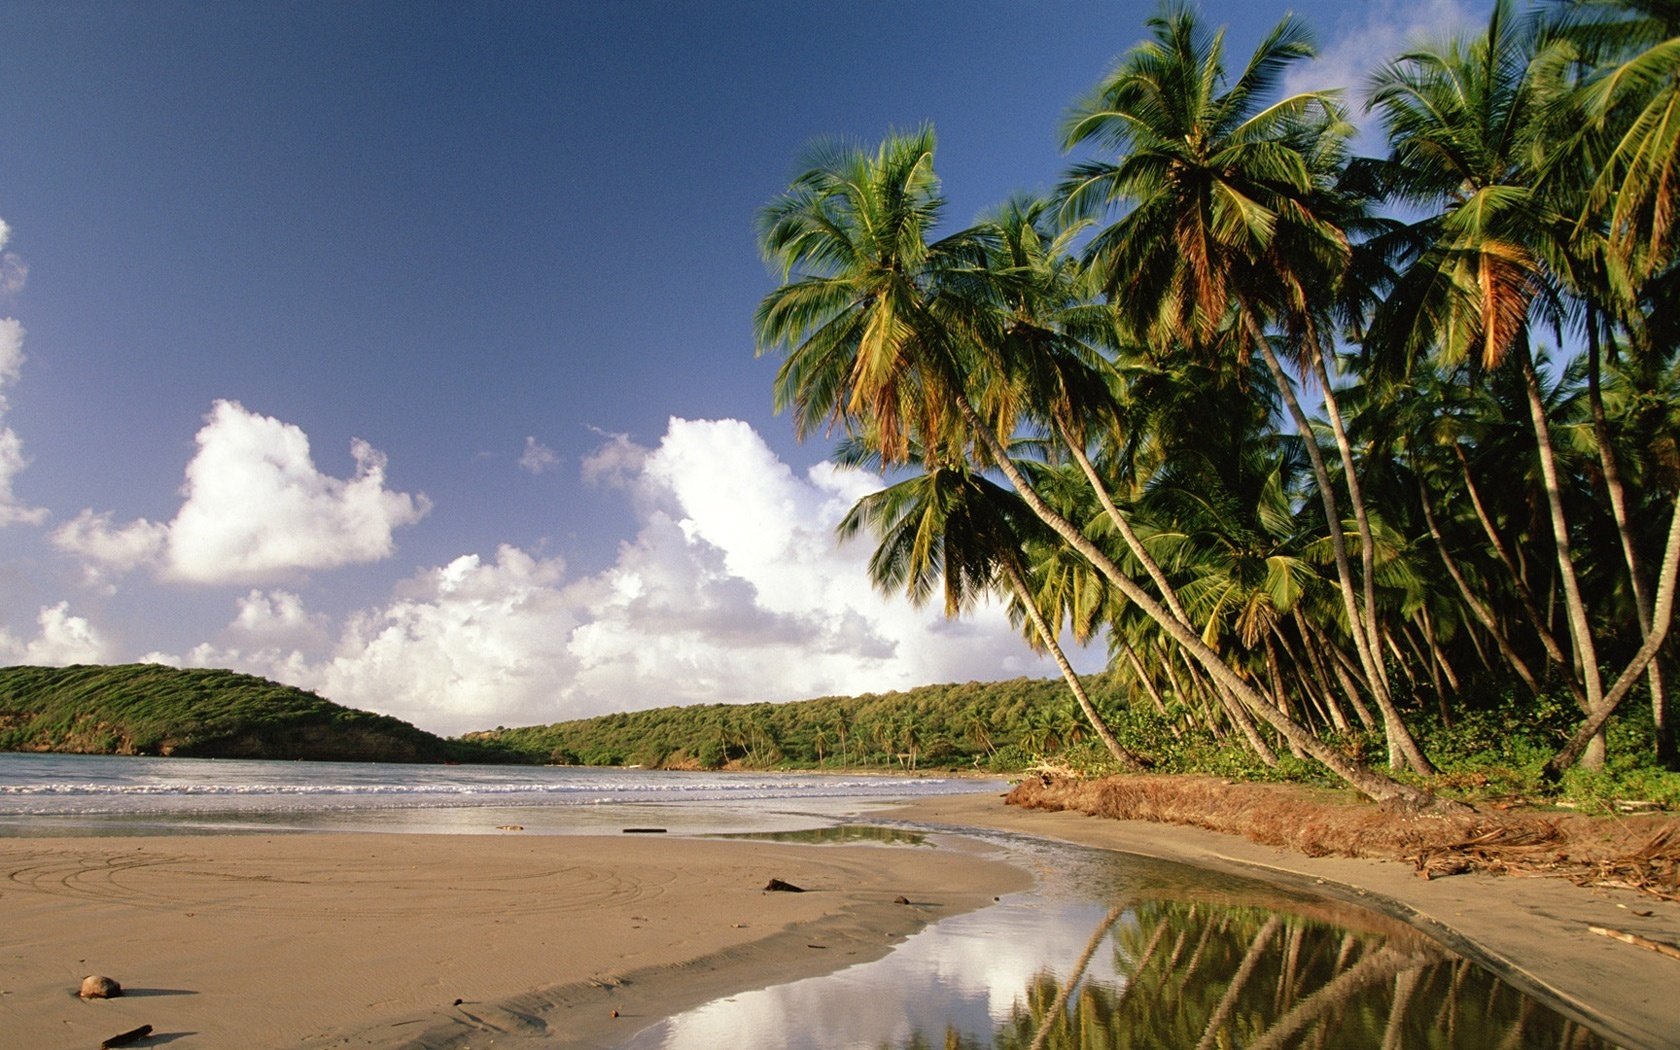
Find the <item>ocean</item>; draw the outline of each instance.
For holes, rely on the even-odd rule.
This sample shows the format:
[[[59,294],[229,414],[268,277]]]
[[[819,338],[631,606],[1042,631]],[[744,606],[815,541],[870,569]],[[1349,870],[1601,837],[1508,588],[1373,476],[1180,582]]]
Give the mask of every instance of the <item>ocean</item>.
[[[962,777],[682,772],[608,768],[305,762],[0,753],[0,835],[148,834],[342,830],[422,833],[493,834],[509,823],[535,834],[616,834],[628,826],[659,827],[676,834],[791,831],[830,826],[866,808],[888,801],[1006,787],[1001,781]]]

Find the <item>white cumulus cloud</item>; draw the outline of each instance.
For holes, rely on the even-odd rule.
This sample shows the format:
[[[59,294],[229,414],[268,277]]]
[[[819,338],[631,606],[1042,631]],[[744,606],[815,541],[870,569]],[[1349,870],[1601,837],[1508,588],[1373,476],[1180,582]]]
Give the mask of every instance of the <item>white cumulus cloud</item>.
[[[236,401],[217,401],[197,436],[197,452],[186,468],[182,505],[171,523],[159,526],[143,519],[117,527],[108,515],[85,511],[53,533],[52,540],[61,549],[82,558],[91,576],[119,573],[149,562],[166,578],[199,583],[254,583],[281,579],[298,572],[381,560],[394,552],[393,531],[421,520],[431,509],[427,498],[386,488],[386,457],[363,440],[352,442],[355,476],[345,480],[322,473],[313,462],[308,438],[300,427],[247,410]]]
[[[0,426],[0,527],[12,524],[40,524],[47,519],[47,511],[43,508],[32,507],[21,501],[13,492],[13,480],[29,465],[21,440],[10,427]],[[25,359],[22,347],[25,331],[17,319],[0,317],[0,423],[8,408],[7,387],[16,382]],[[4,244],[8,230],[0,220],[0,245]]]
[[[659,446],[650,450],[613,437],[596,459],[612,465],[598,476],[609,489],[625,489],[641,523],[610,568],[569,581],[562,562],[503,545],[491,562],[469,554],[409,577],[387,602],[346,617],[330,645],[312,650],[301,634],[293,644],[276,644],[284,629],[323,627],[291,594],[253,592],[240,602],[238,614],[219,644],[200,646],[183,662],[235,666],[310,688],[341,703],[391,713],[436,731],[458,732],[500,724],[527,724],[665,704],[789,699],[900,688],[926,683],[1055,673],[1028,650],[999,608],[984,607],[958,623],[873,590],[866,575],[867,544],[837,545],[833,526],[852,501],[881,484],[880,479],[823,465],[796,475],[745,422],[672,420]]]
[[[101,662],[109,658],[109,646],[87,619],[69,614],[67,601],[40,609],[37,618],[38,634],[32,639],[19,639],[0,629],[0,655],[9,663],[51,666]]]

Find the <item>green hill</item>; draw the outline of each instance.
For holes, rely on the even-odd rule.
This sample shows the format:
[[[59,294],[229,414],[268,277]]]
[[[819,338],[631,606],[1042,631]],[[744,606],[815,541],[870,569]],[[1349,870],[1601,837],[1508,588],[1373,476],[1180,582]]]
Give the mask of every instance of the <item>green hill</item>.
[[[173,668],[152,664],[114,666],[14,667],[0,669],[0,751],[167,755],[200,757],[422,762],[507,760],[507,755],[464,742],[443,739],[395,718],[343,707],[309,692],[226,670]]]
[[[1089,730],[1061,680],[1024,679],[928,686],[905,691],[780,703],[718,704],[655,708],[545,725],[466,734],[465,740],[514,753],[527,761],[593,765],[637,765],[652,768],[780,768],[985,769],[1000,771],[1024,768],[1037,757],[1082,744]],[[1093,676],[1089,683],[1105,703],[1115,700],[1104,676]]]

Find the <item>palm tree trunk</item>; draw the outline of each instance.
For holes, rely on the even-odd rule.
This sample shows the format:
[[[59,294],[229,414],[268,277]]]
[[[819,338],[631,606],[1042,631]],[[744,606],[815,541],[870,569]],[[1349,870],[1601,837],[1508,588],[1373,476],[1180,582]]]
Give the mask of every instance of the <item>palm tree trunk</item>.
[[[1261,928],[1251,942],[1230,982],[1207,1022],[1194,1050],[1209,1050],[1216,1045],[1219,1033],[1232,1013],[1242,990],[1248,982],[1281,923],[1281,919],[1274,914]]]
[[[957,393],[957,406],[971,433],[980,439],[993,461],[1035,515],[1060,536],[1124,595],[1202,665],[1210,676],[1228,688],[1243,705],[1355,789],[1375,801],[1395,801],[1421,808],[1464,809],[1463,804],[1438,799],[1428,792],[1386,777],[1336,751],[1259,696],[1183,622],[1166,610],[1081,531],[1047,504],[1011,460],[1001,439],[985,424],[966,395]]]
[[[1331,644],[1320,629],[1310,619],[1303,617],[1301,621],[1303,626],[1313,638],[1322,657],[1331,670],[1362,725],[1368,731],[1377,729],[1377,721],[1360,697],[1358,688],[1347,666],[1348,661],[1344,652]]]
[[[1361,573],[1365,618],[1362,625],[1369,638],[1376,638],[1377,618],[1374,584],[1374,540],[1349,441],[1324,359],[1324,352],[1311,354],[1310,360],[1315,379],[1319,383],[1326,412],[1342,463],[1349,499],[1361,545]],[[1383,688],[1387,689],[1386,675],[1380,661],[1378,671],[1383,680]]]
[[[1543,770],[1544,777],[1555,778],[1577,761],[1601,731],[1604,724],[1660,649],[1673,619],[1677,570],[1680,566],[1680,498],[1671,509],[1670,528],[1653,610],[1652,631],[1599,705],[1593,710],[1564,747],[1548,761]]]
[[[1588,344],[1588,390],[1591,418],[1603,468],[1603,477],[1629,575],[1629,581],[1642,638],[1648,638],[1651,628],[1650,597],[1646,587],[1628,513],[1626,495],[1604,407],[1601,386],[1599,333],[1596,309],[1589,303],[1587,322]],[[1676,741],[1667,720],[1667,704],[1659,657],[1651,662],[1646,671],[1652,709],[1656,750],[1658,761],[1673,769],[1677,758]]]
[[[1435,769],[1423,755],[1395,707],[1388,686],[1381,647],[1375,628],[1375,608],[1369,605],[1362,613],[1354,588],[1340,513],[1324,458],[1312,433],[1311,425],[1294,393],[1292,381],[1266,338],[1257,332],[1254,340],[1272,374],[1299,433],[1313,468],[1325,514],[1345,610],[1367,684],[1383,718],[1391,769],[1397,771],[1409,764],[1419,775],[1432,775]],[[1368,551],[1370,546],[1368,529],[1361,537]]]
[[[1536,697],[1542,693],[1542,687],[1525,662],[1510,643],[1492,611],[1472,590],[1457,563],[1449,551],[1433,511],[1428,491],[1421,475],[1413,470],[1418,487],[1420,504],[1426,526],[1441,561],[1455,585],[1465,606],[1493,638],[1497,647],[1511,669]]]
[[[1505,566],[1512,580],[1513,587],[1549,659],[1566,670],[1569,665],[1561,647],[1536,602],[1525,573],[1511,553],[1493,523],[1471,471],[1468,459],[1461,446],[1455,443],[1454,447],[1472,506],[1493,550]],[[1566,674],[1565,678],[1576,695],[1578,705],[1585,706],[1584,692],[1573,676]]]
[[[1602,701],[1603,691],[1596,650],[1574,566],[1558,471],[1537,373],[1525,338],[1517,347],[1532,424],[1534,429],[1564,597],[1566,614],[1581,681],[1584,687],[1590,719]],[[1589,748],[1585,763],[1588,768],[1598,768],[1604,761],[1604,741],[1598,738]]]
[[[1297,610],[1292,614],[1296,620],[1305,653],[1317,687],[1330,716],[1332,722],[1338,731],[1345,733],[1351,731],[1351,726],[1337,699],[1322,659]]]
[[[1116,906],[1110,910],[1105,919],[1092,934],[1069,976],[1059,989],[1056,998],[1050,1005],[1031,1045],[1031,1050],[1043,1050],[1047,1046],[1051,1032],[1065,1010],[1073,991],[1078,985],[1097,950],[1110,930],[1123,914],[1123,907]]]
[[[1128,549],[1144,568],[1146,573],[1158,588],[1164,603],[1177,618],[1187,624],[1191,623],[1175,591],[1171,586],[1161,568],[1136,535],[1126,517],[1121,513],[1108,492],[1106,486],[1084,450],[1064,428],[1059,428],[1064,444],[1068,447],[1109,518],[1119,532]]]
[[[1140,759],[1118,742],[1091,700],[1060,646],[1053,631],[1034,602],[1025,575],[1012,558],[1005,556],[1000,559],[1017,597],[1046,650],[1050,653],[1091,726],[1115,760],[1129,772],[1142,772],[1145,766]]]

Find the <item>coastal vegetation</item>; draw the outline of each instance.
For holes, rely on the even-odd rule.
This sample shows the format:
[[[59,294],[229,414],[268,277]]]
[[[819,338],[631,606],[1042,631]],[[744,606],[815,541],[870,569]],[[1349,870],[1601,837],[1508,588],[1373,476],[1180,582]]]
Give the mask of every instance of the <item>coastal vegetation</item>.
[[[774,398],[801,436],[838,434],[837,462],[885,472],[889,486],[857,504],[840,531],[874,537],[874,582],[958,616],[986,598],[1004,602],[1030,645],[1057,658],[1075,703],[1117,768],[1137,768],[1150,756],[1112,728],[1057,650],[1063,634],[1107,644],[1111,685],[1179,735],[1202,734],[1245,750],[1259,767],[1314,766],[1375,800],[1442,808],[1440,772],[1467,726],[1564,725],[1536,772],[1548,780],[1620,761],[1612,746],[1642,735],[1649,763],[1676,769],[1671,630],[1680,546],[1680,326],[1676,218],[1680,197],[1680,9],[1670,0],[1578,0],[1521,10],[1501,0],[1479,31],[1380,60],[1362,87],[1363,112],[1386,136],[1377,156],[1356,155],[1349,103],[1339,92],[1281,90],[1315,49],[1301,21],[1283,18],[1239,67],[1193,8],[1170,5],[1065,118],[1061,138],[1074,159],[1050,194],[1012,197],[967,227],[947,227],[931,128],[891,133],[876,146],[820,143],[759,218],[760,246],[780,280],[756,311],[759,353],[780,355]],[[1637,696],[1647,734],[1617,733]]]
[[[423,762],[496,760],[499,755],[462,742],[443,739],[395,718],[343,707],[308,692],[229,670],[171,668],[154,664],[140,665],[0,668],[0,751],[46,751],[72,753],[166,755],[197,757]]]

